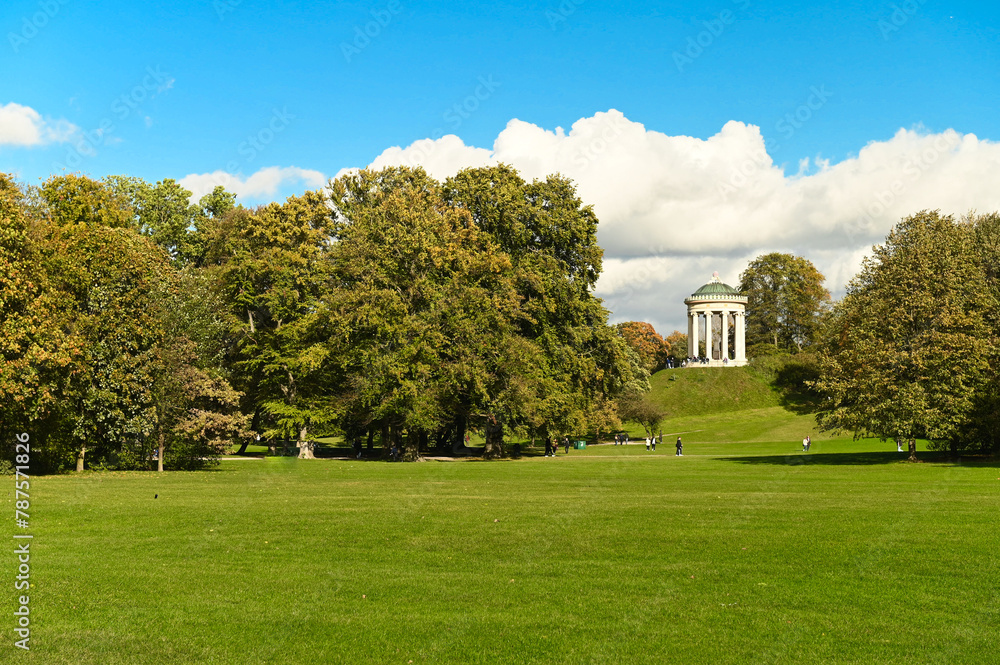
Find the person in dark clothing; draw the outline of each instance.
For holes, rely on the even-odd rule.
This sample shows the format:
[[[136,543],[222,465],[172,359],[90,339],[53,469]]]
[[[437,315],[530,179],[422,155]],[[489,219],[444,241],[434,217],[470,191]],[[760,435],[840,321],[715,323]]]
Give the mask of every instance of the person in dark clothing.
[[[545,456],[548,457],[552,456],[552,437],[547,437],[545,441]]]
[[[676,443],[676,456],[683,456],[682,449],[682,442],[681,437],[678,437]]]

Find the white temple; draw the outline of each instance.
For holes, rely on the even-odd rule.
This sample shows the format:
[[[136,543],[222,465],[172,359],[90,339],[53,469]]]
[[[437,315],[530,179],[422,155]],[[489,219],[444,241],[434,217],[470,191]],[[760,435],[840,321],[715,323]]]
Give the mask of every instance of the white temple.
[[[716,271],[711,281],[701,287],[685,300],[688,307],[688,357],[693,358],[708,358],[707,367],[741,366],[747,364],[745,344],[745,313],[747,297],[740,294],[737,290],[721,281]],[[707,366],[696,362],[687,366]]]

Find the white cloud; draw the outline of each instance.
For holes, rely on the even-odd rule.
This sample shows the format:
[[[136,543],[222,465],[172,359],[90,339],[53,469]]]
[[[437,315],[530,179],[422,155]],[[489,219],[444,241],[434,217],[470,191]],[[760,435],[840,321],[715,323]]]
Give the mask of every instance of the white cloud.
[[[56,142],[67,142],[80,129],[65,119],[54,120],[42,117],[38,112],[30,107],[12,102],[0,106],[0,146],[9,145],[21,147],[31,147]]]
[[[326,185],[327,179],[322,172],[294,167],[281,167],[273,166],[261,169],[246,178],[220,170],[210,173],[188,175],[179,180],[180,184],[193,193],[192,200],[196,201],[219,185],[236,194],[240,199],[254,201],[273,198],[281,188],[290,183],[303,183],[306,189],[316,189]]]
[[[575,180],[582,200],[593,204],[600,221],[599,239],[606,252],[605,269],[597,288],[617,319],[642,319],[668,331],[685,325],[683,299],[707,280],[715,269],[732,285],[750,260],[767,251],[788,251],[811,259],[827,277],[827,285],[836,295],[856,272],[864,255],[902,217],[925,208],[959,215],[973,208],[983,211],[1000,209],[1000,144],[951,130],[934,134],[919,128],[899,130],[890,140],[869,142],[857,155],[836,164],[820,159],[802,159],[793,175],[771,161],[758,127],[731,120],[708,140],[651,131],[613,110],[576,121],[567,133],[561,128],[551,131],[516,119],[510,121],[489,150],[465,145],[456,135],[386,149],[370,166],[421,165],[440,180],[466,167],[508,162],[529,179],[559,172]]]
[[[447,135],[437,140],[425,139],[416,141],[404,150],[397,146],[385,150],[368,167],[378,169],[393,165],[423,166],[428,173],[442,179],[457,172],[456,165],[463,165],[458,168],[485,166],[496,162],[491,158],[491,150],[466,146],[458,136]]]

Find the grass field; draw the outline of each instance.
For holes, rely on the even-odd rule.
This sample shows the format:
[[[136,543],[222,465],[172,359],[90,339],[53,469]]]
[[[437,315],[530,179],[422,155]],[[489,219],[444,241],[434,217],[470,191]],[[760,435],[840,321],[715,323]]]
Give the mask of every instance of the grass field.
[[[818,439],[809,455],[798,452],[800,432],[784,441],[729,442],[723,432],[737,425],[701,417],[703,438],[686,434],[685,457],[677,458],[668,444],[653,454],[640,447],[594,446],[553,459],[531,456],[518,461],[393,463],[274,458],[223,462],[216,471],[192,473],[89,473],[32,480],[32,652],[13,649],[13,591],[4,594],[2,662],[87,664],[148,663],[995,663],[999,612],[1000,468],[986,463],[952,463],[923,451],[924,464],[905,464],[890,443]],[[760,420],[752,440],[781,418],[764,408],[743,413],[744,421]],[[16,558],[9,553],[0,564],[14,574]]]

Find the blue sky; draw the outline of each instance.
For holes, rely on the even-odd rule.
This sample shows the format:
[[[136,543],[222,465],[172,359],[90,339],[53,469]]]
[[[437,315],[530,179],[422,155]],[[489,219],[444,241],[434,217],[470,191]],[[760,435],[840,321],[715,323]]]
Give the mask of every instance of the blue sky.
[[[651,312],[658,297],[689,294],[719,266],[730,282],[758,251],[829,251],[829,242],[818,248],[769,226],[733,245],[669,241],[722,217],[748,217],[761,206],[751,193],[763,187],[807,190],[844,191],[847,171],[903,170],[909,150],[930,155],[920,141],[939,138],[941,161],[923,168],[920,184],[896,195],[863,234],[850,233],[840,257],[815,258],[841,290],[860,254],[926,191],[952,192],[975,169],[988,172],[967,197],[940,198],[949,213],[1000,205],[987,194],[996,190],[994,143],[1000,139],[998,7],[983,2],[885,2],[862,0],[820,4],[744,1],[615,3],[585,0],[483,4],[402,0],[333,3],[248,0],[203,0],[195,2],[86,2],[82,0],[7,0],[0,11],[0,168],[34,184],[62,167],[96,177],[123,172],[153,181],[229,171],[242,181],[270,166],[269,188],[245,188],[240,197],[250,204],[290,195],[346,169],[393,161],[384,151],[398,145],[402,160],[414,142],[454,133],[462,142],[436,170],[442,176],[478,159],[569,164],[540,152],[558,126],[568,133],[577,121],[606,122],[611,109],[643,134],[628,144],[648,160],[613,155],[589,138],[599,168],[668,169],[644,192],[632,192],[634,210],[604,202],[627,192],[599,191],[580,173],[581,193],[590,195],[601,218],[636,239],[632,248],[608,243],[609,272],[636,273],[632,260],[667,260],[672,267],[652,270],[643,295],[616,299],[615,275],[609,274],[602,291],[615,313],[658,321],[667,328],[682,317]],[[693,208],[668,190],[672,172],[657,155],[670,155],[674,168],[703,164],[762,142],[768,158],[735,190],[742,209],[722,190]],[[830,231],[880,197],[874,189],[845,204],[851,211],[817,224]],[[717,137],[731,120],[752,128],[726,143]],[[885,145],[890,157],[860,156],[869,144]],[[705,171],[705,181],[731,180],[729,174]],[[655,281],[696,271],[699,277]],[[655,222],[641,210],[662,212]],[[841,164],[840,176],[822,174]],[[555,140],[552,151],[569,149]],[[711,233],[732,236],[721,226]]]

